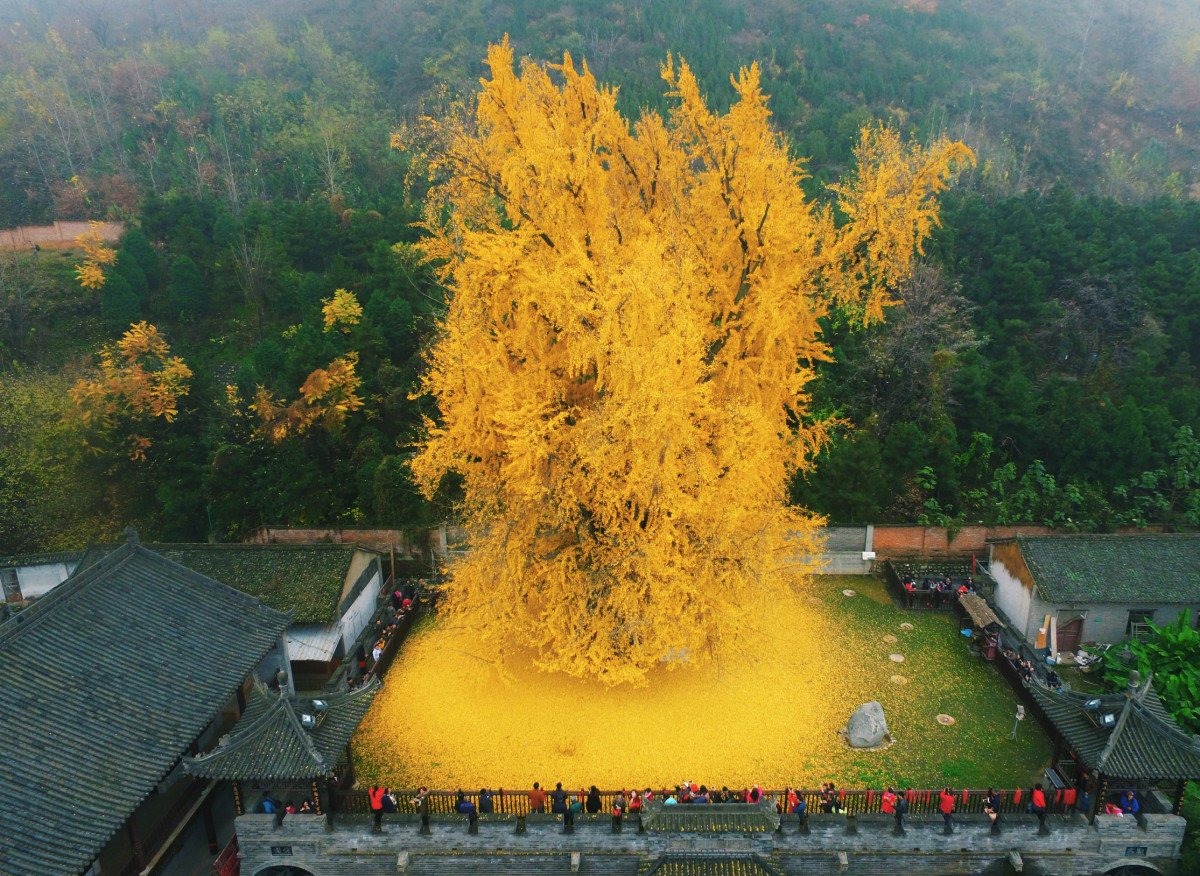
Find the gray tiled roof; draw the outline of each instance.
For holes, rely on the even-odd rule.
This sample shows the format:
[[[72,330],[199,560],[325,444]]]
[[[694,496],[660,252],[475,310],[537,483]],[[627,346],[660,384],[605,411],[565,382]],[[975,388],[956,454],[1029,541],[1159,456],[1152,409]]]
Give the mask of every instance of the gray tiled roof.
[[[304,730],[299,717],[304,713],[314,714],[311,697],[282,696],[256,684],[242,719],[213,751],[184,761],[187,771],[193,775],[213,779],[272,781],[315,778],[332,774],[342,751],[369,708],[380,685],[377,678],[353,691],[321,695],[328,708],[315,730]]]
[[[1172,535],[1082,535],[1047,537],[1016,537],[1016,541],[1042,598],[1051,603],[1073,603],[1088,602],[1129,604],[1148,602],[1187,604],[1200,603],[1200,534],[1176,534]]]
[[[1187,735],[1172,719],[1153,690],[1152,680],[1147,679],[1131,696],[1121,693],[1100,697],[1099,709],[1088,709],[1085,704],[1094,698],[1086,694],[1068,691],[1051,691],[1033,684],[1029,690],[1088,770],[1119,778],[1156,780],[1200,779],[1200,738]],[[1112,729],[1102,728],[1094,718],[1105,714],[1114,714],[1118,720]]]
[[[322,624],[339,620],[339,603],[355,552],[364,549],[352,544],[271,544],[267,545],[151,543],[146,546],[180,564],[259,598],[267,605],[280,611],[292,612],[296,624]],[[113,549],[114,545],[94,545],[88,549],[79,565],[80,571]]]
[[[757,854],[713,853],[667,853],[652,861],[642,864],[638,870],[639,876],[782,876],[782,869],[769,863]]]
[[[87,571],[77,574],[0,627],[0,872],[8,876],[75,874],[83,871],[230,698],[240,684],[278,640],[289,619],[255,599],[176,564],[133,542],[124,544]]]

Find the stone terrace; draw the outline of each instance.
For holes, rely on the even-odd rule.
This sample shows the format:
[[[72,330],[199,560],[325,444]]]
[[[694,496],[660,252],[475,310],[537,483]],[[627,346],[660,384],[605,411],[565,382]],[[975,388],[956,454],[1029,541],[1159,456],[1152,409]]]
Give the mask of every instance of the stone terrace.
[[[972,815],[957,818],[954,834],[944,835],[941,817],[921,816],[906,819],[907,834],[895,837],[891,817],[867,814],[856,819],[818,814],[809,817],[809,832],[803,832],[795,816],[784,816],[778,832],[638,832],[636,819],[626,817],[622,834],[613,834],[609,816],[577,816],[574,834],[564,834],[561,821],[552,816],[529,816],[524,833],[513,816],[481,817],[476,834],[470,834],[464,816],[433,816],[430,836],[420,836],[418,818],[407,815],[387,815],[382,833],[372,833],[370,816],[289,816],[277,827],[271,815],[247,815],[236,819],[243,875],[255,876],[267,867],[285,865],[319,876],[452,873],[461,874],[636,874],[653,872],[657,861],[695,860],[695,872],[896,874],[910,872],[949,874],[988,873],[1087,874],[1115,872],[1118,868],[1149,864],[1152,869],[1121,871],[1175,873],[1184,829],[1183,819],[1173,815],[1148,815],[1141,824],[1132,818],[1098,816],[1093,827],[1081,816],[1050,816],[1050,833],[1040,837],[1034,816],[1006,816],[1000,836],[992,835],[985,817]]]

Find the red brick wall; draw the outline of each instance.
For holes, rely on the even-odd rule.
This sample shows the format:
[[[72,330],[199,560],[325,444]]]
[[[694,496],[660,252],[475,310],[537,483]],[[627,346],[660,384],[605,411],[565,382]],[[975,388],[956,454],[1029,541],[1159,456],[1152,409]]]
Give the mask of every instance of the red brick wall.
[[[879,558],[914,556],[962,556],[974,553],[982,555],[986,553],[988,540],[1009,537],[1016,535],[1044,535],[1053,534],[1053,530],[1047,527],[1034,525],[1000,526],[968,525],[958,530],[951,541],[947,528],[941,527],[929,527],[902,525],[876,525],[874,529],[873,548]]]

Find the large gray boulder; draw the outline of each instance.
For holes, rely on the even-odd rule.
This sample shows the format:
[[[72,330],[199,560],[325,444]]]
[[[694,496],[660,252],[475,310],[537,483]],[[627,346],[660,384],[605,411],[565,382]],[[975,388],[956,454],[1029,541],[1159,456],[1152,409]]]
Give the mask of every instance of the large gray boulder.
[[[888,728],[883,709],[879,702],[873,701],[861,705],[851,716],[846,729],[847,742],[853,748],[875,748],[890,740]]]

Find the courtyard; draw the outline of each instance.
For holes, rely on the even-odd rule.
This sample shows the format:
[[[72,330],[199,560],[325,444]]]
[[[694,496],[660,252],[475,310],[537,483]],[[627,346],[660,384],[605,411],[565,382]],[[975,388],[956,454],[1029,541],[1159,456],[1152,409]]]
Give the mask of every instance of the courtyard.
[[[395,787],[529,788],[537,780],[545,786],[665,787],[690,779],[716,786],[813,787],[830,780],[843,787],[915,786],[1018,787],[1037,781],[1050,758],[1050,742],[1032,718],[1021,723],[1015,741],[1010,739],[1017,702],[1006,682],[970,648],[951,613],[907,612],[895,606],[878,579],[866,576],[818,576],[777,611],[758,639],[697,667],[657,672],[645,687],[613,686],[537,671],[515,659],[502,665],[478,650],[469,632],[429,616],[413,630],[353,743],[359,784],[378,782]],[[882,703],[894,743],[881,751],[854,751],[837,734],[857,706],[872,699]]]

